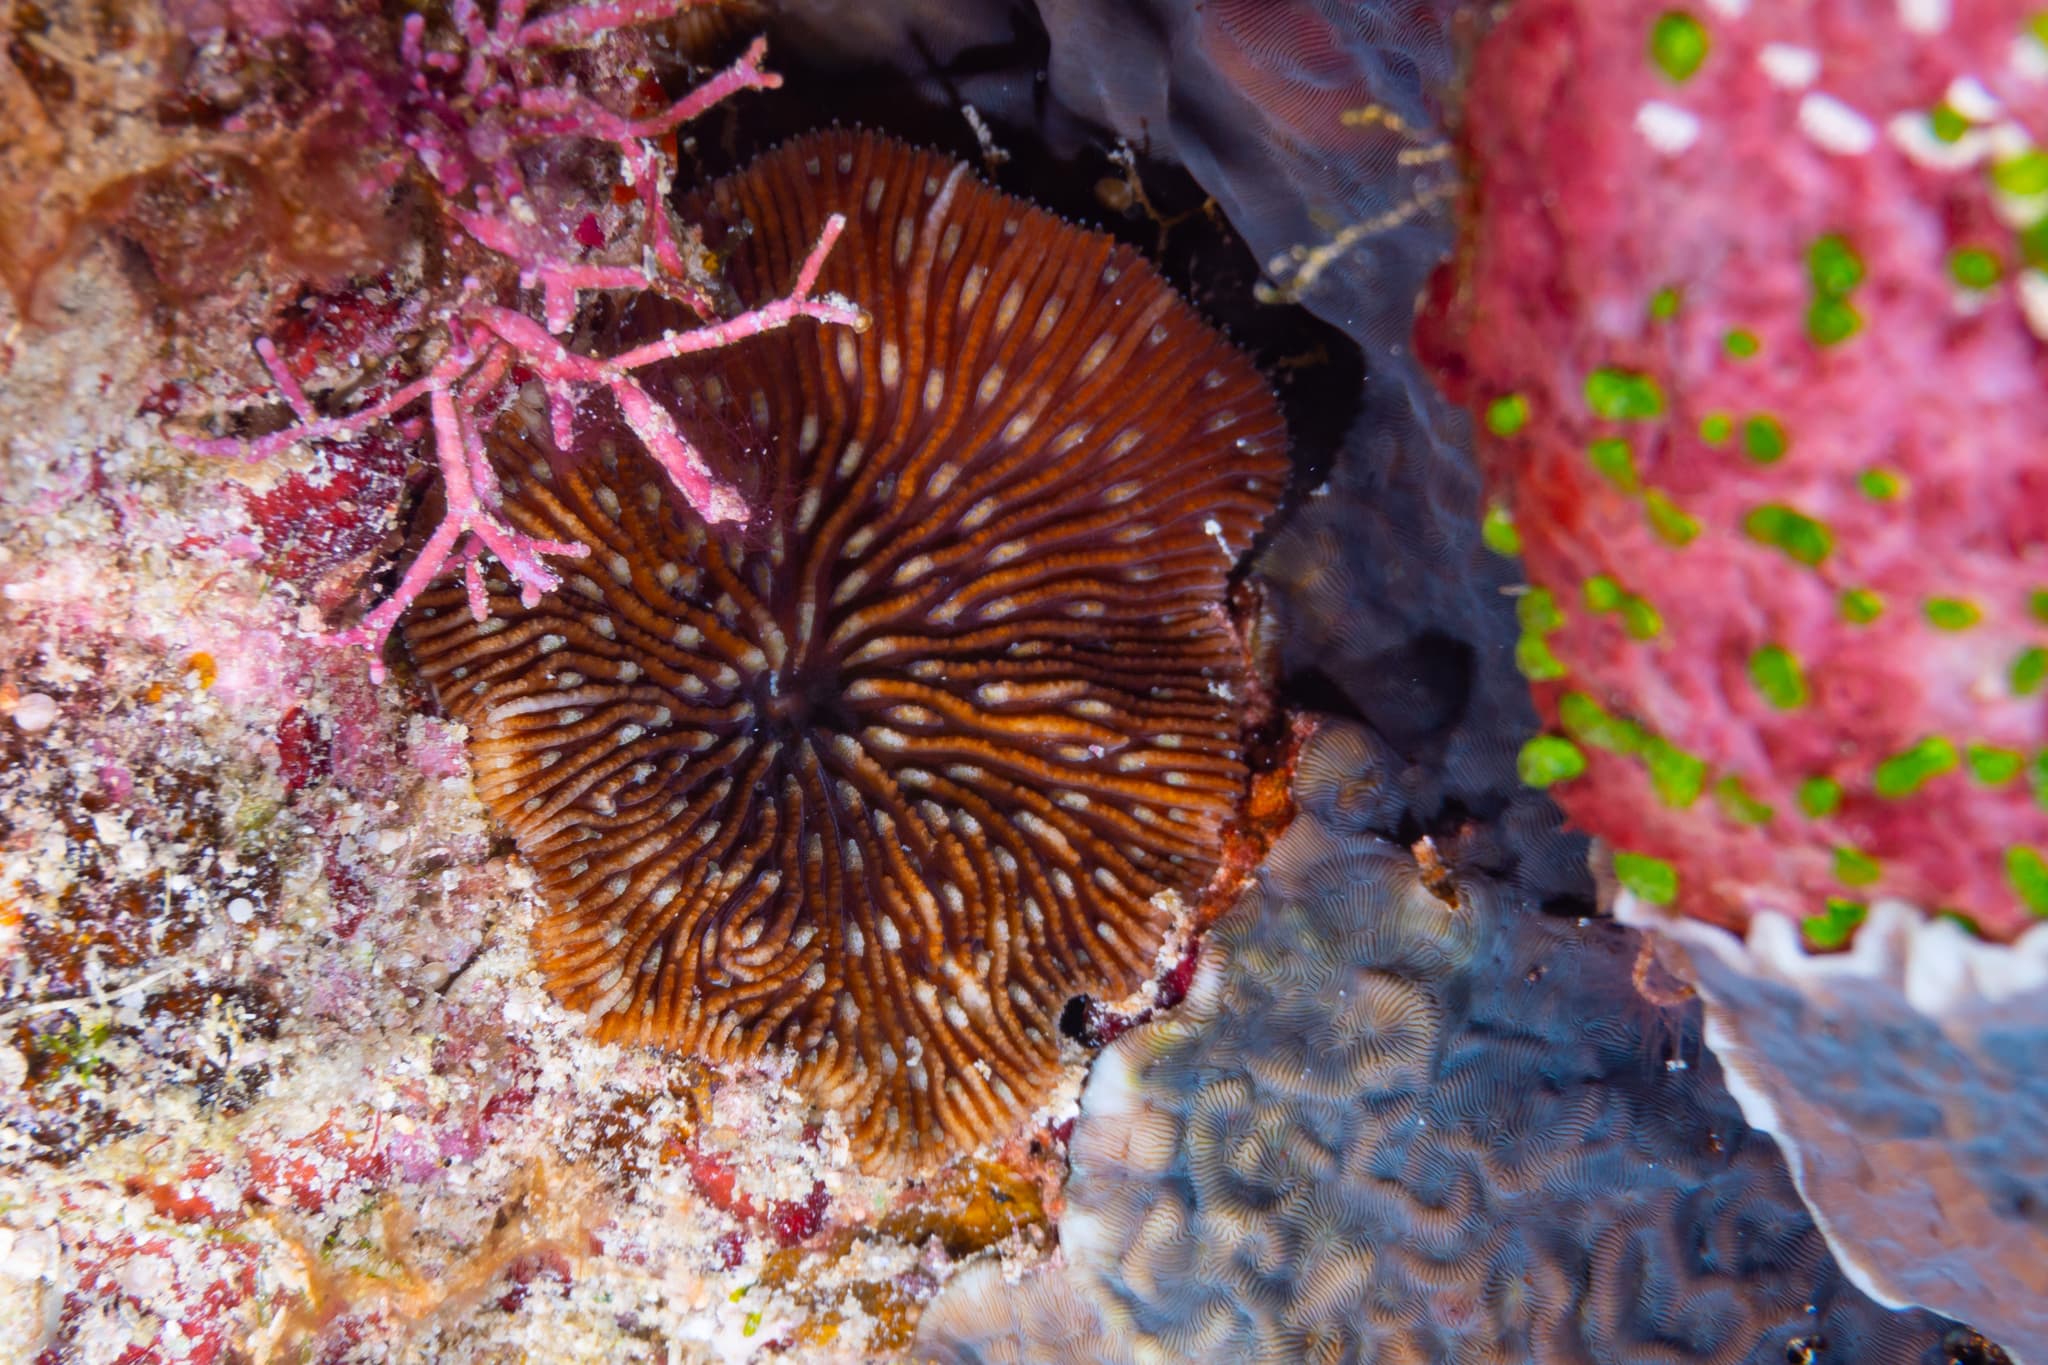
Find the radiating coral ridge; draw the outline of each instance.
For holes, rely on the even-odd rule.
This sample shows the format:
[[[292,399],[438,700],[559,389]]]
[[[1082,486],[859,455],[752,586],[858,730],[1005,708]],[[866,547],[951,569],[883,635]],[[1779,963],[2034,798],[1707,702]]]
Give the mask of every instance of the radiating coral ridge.
[[[918,1168],[1001,1130],[1037,1103],[1058,1067],[1058,1015],[1073,994],[1119,997],[1149,978],[1169,927],[1203,900],[1246,783],[1242,705],[1254,682],[1224,601],[1229,575],[1277,500],[1286,475],[1284,431],[1261,376],[1129,250],[980,185],[953,161],[866,134],[827,133],[785,145],[681,210],[726,257],[726,279],[742,301],[782,290],[830,213],[848,221],[819,283],[866,308],[872,327],[763,337],[717,359],[684,357],[651,382],[687,430],[728,437],[725,455],[764,513],[745,529],[709,525],[680,502],[634,442],[599,435],[564,454],[528,429],[501,438],[506,517],[524,533],[591,546],[589,566],[529,611],[499,582],[480,625],[453,583],[427,596],[404,638],[446,707],[469,725],[479,790],[541,873],[550,905],[536,943],[550,985],[609,1037],[668,1043],[726,1063],[794,1053],[796,1084],[841,1115],[871,1165]],[[668,321],[645,302],[619,324],[645,335]]]
[[[1301,816],[1273,847],[1253,889],[1213,932],[1192,994],[1180,1010],[1125,1037],[1100,1059],[1083,1097],[1061,1230],[1064,1264],[1040,1271],[1020,1292],[987,1275],[958,1280],[925,1317],[926,1358],[948,1361],[1934,1361],[1970,1335],[1925,1312],[1887,1313],[1846,1283],[1794,1189],[1774,1143],[1747,1126],[1700,1041],[1699,1007],[1641,951],[1644,940],[1616,924],[1538,915],[1461,859],[1461,837],[1443,839],[1444,880],[1367,823],[1398,762],[1363,730],[1332,726],[1309,743],[1296,770]]]

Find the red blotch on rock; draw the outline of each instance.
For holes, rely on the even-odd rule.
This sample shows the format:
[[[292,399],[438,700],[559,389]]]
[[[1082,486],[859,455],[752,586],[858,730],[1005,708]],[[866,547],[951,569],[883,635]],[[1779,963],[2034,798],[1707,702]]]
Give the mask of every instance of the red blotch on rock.
[[[288,792],[295,792],[326,776],[329,770],[329,756],[322,721],[302,707],[294,706],[280,719],[276,733],[281,777]]]
[[[788,1247],[807,1240],[818,1232],[824,1222],[830,1199],[822,1182],[815,1182],[812,1191],[802,1200],[780,1201],[771,1206],[768,1215],[770,1227],[780,1246]]]

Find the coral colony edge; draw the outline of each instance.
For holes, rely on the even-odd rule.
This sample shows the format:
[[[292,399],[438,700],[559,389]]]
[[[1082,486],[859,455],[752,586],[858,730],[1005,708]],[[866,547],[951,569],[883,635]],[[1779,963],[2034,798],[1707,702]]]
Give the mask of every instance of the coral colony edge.
[[[2048,1360],[2048,159],[2048,17],[2018,0],[1700,0],[1131,0],[422,0],[61,0],[0,10],[0,1236],[0,1357],[48,1365],[432,1362],[1623,1362],[1989,1365]]]

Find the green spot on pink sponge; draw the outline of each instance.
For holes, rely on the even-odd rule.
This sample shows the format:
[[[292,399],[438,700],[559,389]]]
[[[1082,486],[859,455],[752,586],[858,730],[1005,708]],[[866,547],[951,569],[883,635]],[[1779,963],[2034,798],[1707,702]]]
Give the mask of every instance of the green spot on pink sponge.
[[[1882,868],[1878,860],[1852,846],[1842,845],[1833,850],[1834,872],[1838,880],[1850,886],[1863,886],[1875,883],[1882,876]]]
[[[1676,899],[1678,888],[1678,875],[1673,865],[1664,860],[1627,851],[1617,851],[1614,856],[1614,872],[1621,885],[1645,901],[1659,905],[1669,905]]]
[[[1881,761],[1873,773],[1873,789],[1879,797],[1896,800],[1912,795],[1929,781],[1956,769],[1962,761],[1955,744],[1943,736],[1928,736],[1908,748]]]
[[[1827,558],[1832,549],[1833,535],[1823,523],[1785,504],[1771,503],[1752,510],[1744,519],[1743,529],[1754,540],[1779,549],[1799,563],[1816,567]]]
[[[2014,696],[2027,696],[2041,690],[2044,681],[2048,681],[2048,650],[2041,647],[2028,647],[2014,658],[2010,674],[2010,686]]]
[[[1782,710],[1794,709],[1804,705],[1810,695],[1801,665],[1796,656],[1781,646],[1772,644],[1761,647],[1751,654],[1748,667],[1751,679],[1758,691],[1772,706]]]
[[[2013,846],[2006,851],[2006,867],[2008,879],[2030,911],[2037,916],[2048,917],[2048,861],[2039,850],[2026,846]]]
[[[1483,419],[1488,430],[1494,435],[1505,439],[1515,436],[1526,426],[1530,416],[1530,408],[1526,397],[1519,393],[1511,393],[1495,399],[1486,406]]]
[[[1675,83],[1683,83],[1691,78],[1704,62],[1710,49],[1710,39],[1703,25],[1691,14],[1682,10],[1665,11],[1653,23],[1649,38],[1649,56],[1652,63],[1666,78]]]
[[[1946,597],[1936,597],[1928,600],[1924,605],[1925,614],[1930,623],[1940,629],[1954,631],[1964,630],[1974,626],[1982,619],[1981,609],[1966,599]]]
[[[1653,419],[1664,414],[1665,402],[1661,388],[1652,376],[1615,368],[1600,368],[1588,375],[1584,389],[1584,396],[1590,410],[1601,419],[1620,421]]]
[[[1802,810],[1808,815],[1817,819],[1831,815],[1840,805],[1844,790],[1838,781],[1825,777],[1815,777],[1803,781],[1798,788],[1797,798]]]
[[[1518,754],[1518,773],[1522,781],[1531,787],[1544,788],[1583,775],[1587,765],[1585,754],[1569,739],[1552,735],[1540,735],[1527,740]]]
[[[2024,756],[2017,751],[1994,746],[1972,743],[1965,748],[1965,761],[1973,778],[1987,785],[2000,785],[2017,778],[2024,766]]]
[[[1843,947],[1867,916],[1867,907],[1864,903],[1836,897],[1826,899],[1824,912],[1801,921],[1806,941],[1815,949],[1828,950]]]

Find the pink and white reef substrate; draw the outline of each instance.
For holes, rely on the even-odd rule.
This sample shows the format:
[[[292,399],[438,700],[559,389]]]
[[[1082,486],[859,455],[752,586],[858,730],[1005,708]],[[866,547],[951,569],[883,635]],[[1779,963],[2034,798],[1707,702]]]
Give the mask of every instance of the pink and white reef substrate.
[[[372,137],[346,165],[347,193],[411,195],[425,248],[282,308],[260,252],[195,316],[172,311],[122,264],[177,235],[150,221],[147,247],[88,233],[0,324],[0,790],[0,1076],[0,1336],[41,1365],[371,1359],[835,1360],[884,1351],[951,1270],[944,1243],[888,1229],[935,1226],[932,1193],[860,1176],[839,1127],[784,1093],[774,1058],[749,1075],[715,1080],[683,1058],[598,1044],[539,984],[527,943],[539,900],[529,873],[495,843],[454,727],[421,715],[376,659],[393,624],[427,580],[488,550],[534,596],[556,583],[547,557],[586,551],[523,539],[499,521],[482,432],[514,403],[544,408],[564,443],[573,422],[607,422],[644,442],[707,520],[748,514],[634,378],[641,365],[790,325],[861,326],[859,309],[811,289],[837,232],[828,226],[788,296],[739,310],[668,203],[671,133],[722,99],[775,85],[760,44],[676,98],[657,93],[682,63],[639,26],[679,8],[627,0],[526,15],[512,2],[487,23],[469,3],[394,27],[349,6],[286,8]],[[653,291],[688,304],[706,324],[612,356],[583,354],[569,333],[591,292]],[[392,532],[416,446],[437,475],[446,513],[410,555]],[[262,393],[193,359],[244,354],[254,351],[291,413],[281,430],[245,414]],[[270,7],[229,5],[192,44],[238,52]],[[1035,1195],[1026,1217],[983,1222],[976,1245],[1043,1241]],[[400,556],[396,592],[362,613],[364,576]],[[251,435],[212,436],[197,419],[236,409]]]

